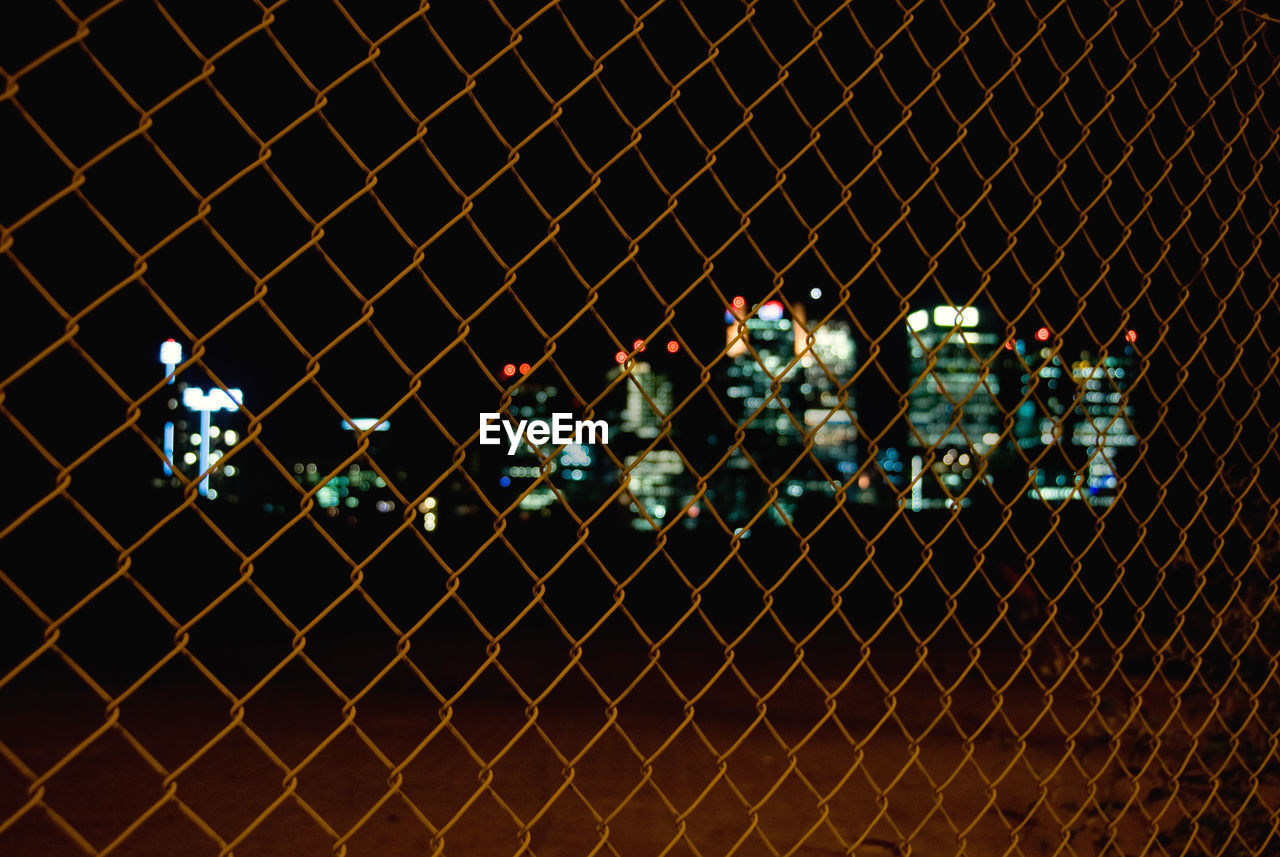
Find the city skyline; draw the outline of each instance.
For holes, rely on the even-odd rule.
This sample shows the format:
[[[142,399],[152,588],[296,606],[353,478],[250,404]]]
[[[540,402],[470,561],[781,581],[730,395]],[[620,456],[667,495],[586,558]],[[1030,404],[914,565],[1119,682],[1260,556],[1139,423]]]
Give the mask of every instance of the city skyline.
[[[975,491],[1019,491],[1024,498],[1108,505],[1120,488],[1126,448],[1136,445],[1127,380],[1134,371],[1136,330],[1127,331],[1123,355],[1092,358],[1089,349],[1069,364],[1047,343],[1052,333],[1042,325],[1026,337],[1004,338],[980,307],[939,304],[909,311],[902,326],[906,374],[899,380],[909,407],[891,431],[874,443],[858,419],[858,343],[847,320],[837,317],[809,323],[803,302],[763,301],[753,309],[739,296],[724,307],[724,345],[709,384],[721,422],[710,424],[672,411],[691,394],[679,339],[636,340],[601,373],[608,392],[593,409],[614,427],[610,447],[520,443],[502,458],[468,446],[467,472],[499,501],[514,496],[520,513],[546,512],[563,503],[589,508],[609,500],[626,507],[637,530],[660,529],[676,515],[692,528],[705,510],[729,525],[790,524],[796,514],[815,516],[834,505],[898,506],[913,511],[971,504]],[[167,382],[175,385],[169,411],[181,402],[194,417],[167,420],[160,442],[169,458],[156,485],[179,486],[174,469],[191,478],[207,469],[199,494],[216,498],[230,475],[252,484],[253,475],[216,465],[224,451],[208,444],[233,446],[244,431],[209,423],[211,411],[237,411],[235,401],[213,386],[207,394],[173,373],[183,348],[170,338],[161,347]],[[318,474],[332,468],[304,456],[289,465],[298,486],[315,492],[316,505],[330,518],[396,510],[387,479],[355,464],[318,485]],[[509,382],[510,402],[501,412],[514,420],[547,418],[555,411],[581,411],[585,404],[528,362],[502,364],[495,374]],[[356,417],[338,422],[351,438],[359,431],[375,443],[369,450],[402,494],[415,497],[414,480],[429,479],[389,453],[391,418]],[[700,499],[690,458],[702,463],[706,486]],[[267,511],[286,508],[287,495],[262,500]],[[432,511],[431,529],[451,511],[443,503]],[[454,514],[476,513],[480,506],[454,507]],[[331,437],[332,457],[344,444]],[[202,433],[191,428],[192,418],[201,420]],[[242,414],[223,417],[243,424]]]

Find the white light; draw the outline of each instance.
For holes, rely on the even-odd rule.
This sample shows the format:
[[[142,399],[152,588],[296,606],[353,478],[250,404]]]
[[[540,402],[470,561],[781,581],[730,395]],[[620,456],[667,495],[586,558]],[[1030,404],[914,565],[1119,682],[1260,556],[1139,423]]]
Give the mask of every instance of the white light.
[[[242,391],[236,387],[225,391],[219,388],[211,389],[207,395],[201,389],[194,387],[187,387],[183,392],[183,403],[188,409],[197,411],[236,410],[243,399]]]
[[[979,317],[978,310],[974,307],[944,306],[935,307],[933,311],[933,320],[935,325],[942,327],[972,327],[978,324]]]
[[[234,430],[230,430],[223,431],[222,436],[224,441],[228,446],[235,445],[238,441],[238,433]]]
[[[208,499],[216,499],[218,495],[217,489],[210,488],[207,492]]]
[[[772,300],[765,303],[758,312],[758,316],[761,320],[772,321],[776,321],[782,319],[784,314],[784,308],[780,301]]]
[[[989,446],[995,445],[1000,440],[1000,435],[996,433],[987,433],[983,435],[983,442]]]
[[[822,289],[815,287],[811,289],[810,294],[811,299],[816,300],[822,297]]]
[[[961,454],[959,457],[959,464],[963,466],[969,464],[970,458],[968,454]]]
[[[237,468],[233,465],[226,465],[223,471],[226,476],[234,476],[238,472]]]
[[[191,434],[189,437],[190,443],[194,446],[198,446],[201,441],[201,435],[197,434]]]
[[[218,437],[220,433],[220,429],[216,426],[211,426],[208,433],[211,439]]]
[[[436,517],[433,513],[429,513],[424,516],[424,530],[429,531],[433,531],[436,527],[437,524]]]
[[[198,459],[197,454],[193,452],[186,452],[183,456],[183,462],[188,465],[194,465]]]
[[[390,426],[389,420],[380,421],[376,418],[354,418],[350,421],[342,420],[342,428],[345,430],[352,430],[367,431],[371,429],[374,431],[384,431],[389,430]]]
[[[919,310],[912,313],[907,316],[907,322],[912,331],[918,331],[923,329],[928,326],[928,313],[924,310]]]
[[[182,362],[182,345],[171,339],[162,343],[160,349],[160,362],[170,367]]]
[[[653,516],[656,518],[661,518],[665,517],[667,510],[665,506],[661,505],[655,505],[653,509]]]
[[[911,460],[911,511],[919,511],[923,509],[923,489],[921,476],[922,472],[922,458],[919,456],[913,456]]]

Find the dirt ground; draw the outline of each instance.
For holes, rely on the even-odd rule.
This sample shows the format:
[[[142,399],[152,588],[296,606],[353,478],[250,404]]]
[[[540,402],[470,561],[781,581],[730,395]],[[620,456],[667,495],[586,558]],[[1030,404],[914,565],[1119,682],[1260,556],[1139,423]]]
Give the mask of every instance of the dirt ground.
[[[0,853],[46,857],[99,853],[127,855],[363,855],[698,855],[1036,855],[1062,853],[1070,832],[1085,828],[1088,782],[1108,755],[1098,740],[1108,712],[1138,679],[1041,652],[1027,665],[1011,641],[991,641],[972,656],[961,640],[935,640],[921,658],[908,637],[881,635],[862,650],[843,637],[815,638],[800,660],[774,643],[738,646],[729,660],[718,647],[671,640],[654,660],[634,638],[599,634],[575,660],[563,640],[508,646],[485,666],[483,652],[465,644],[410,647],[413,669],[378,647],[326,653],[303,650],[332,686],[298,655],[268,677],[269,662],[224,682],[244,703],[236,705],[180,656],[131,691],[126,676],[107,690],[125,699],[111,710],[51,655],[22,672],[0,707],[0,819],[30,805],[0,836]],[[1088,832],[1069,839],[1075,854],[1093,853]],[[1093,675],[1107,682],[1093,697],[1082,678]]]

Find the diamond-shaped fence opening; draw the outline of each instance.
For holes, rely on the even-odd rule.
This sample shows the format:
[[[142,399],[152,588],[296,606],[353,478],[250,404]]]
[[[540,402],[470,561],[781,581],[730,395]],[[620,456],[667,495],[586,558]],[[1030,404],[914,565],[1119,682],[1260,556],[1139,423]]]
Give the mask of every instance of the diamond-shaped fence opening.
[[[58,1],[9,10],[0,33],[0,313],[0,435],[8,464],[0,527],[0,854],[872,854],[1263,855],[1278,842],[1277,544],[1277,251],[1275,11],[1259,0],[1010,4],[572,0],[355,5],[336,0],[192,4]]]

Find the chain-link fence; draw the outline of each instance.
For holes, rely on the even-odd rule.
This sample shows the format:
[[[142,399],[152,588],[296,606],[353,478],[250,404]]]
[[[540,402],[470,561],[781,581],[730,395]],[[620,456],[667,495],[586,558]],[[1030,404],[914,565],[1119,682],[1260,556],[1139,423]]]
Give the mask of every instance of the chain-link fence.
[[[1265,1],[972,2],[489,0],[439,2],[47,0],[0,12],[0,310],[6,320],[0,379],[5,495],[0,530],[0,854],[1267,855],[1280,849],[1276,447],[1276,25]]]

